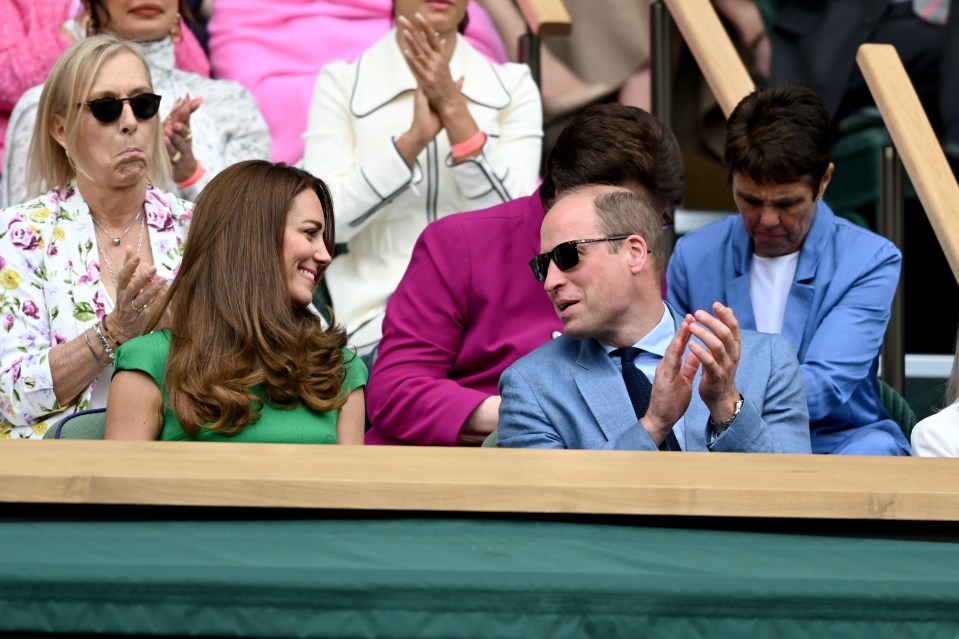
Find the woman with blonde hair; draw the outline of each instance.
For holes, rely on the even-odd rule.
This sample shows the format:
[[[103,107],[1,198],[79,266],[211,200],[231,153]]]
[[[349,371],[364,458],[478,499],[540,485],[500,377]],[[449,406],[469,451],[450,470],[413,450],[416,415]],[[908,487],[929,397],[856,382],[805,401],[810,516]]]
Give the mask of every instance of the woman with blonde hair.
[[[185,28],[181,14],[184,9],[183,0],[82,0],[86,13],[64,24],[71,37],[81,41],[90,34],[109,33],[138,44],[152,75],[154,92],[163,97],[160,113],[163,120],[164,143],[168,153],[165,162],[174,182],[154,183],[188,200],[195,200],[202,188],[222,169],[236,162],[249,159],[268,159],[271,154],[269,129],[250,93],[236,82],[211,78],[177,68],[174,49]],[[37,113],[37,99],[42,87],[28,89],[17,102],[10,117],[0,180],[0,204],[12,205],[37,195],[36,185],[24,172],[31,146],[31,134]]]
[[[327,329],[310,307],[314,289],[330,261],[334,243],[333,203],[325,183],[303,170],[263,161],[246,161],[227,168],[211,181],[198,200],[180,271],[163,301],[153,311],[148,331],[168,317],[171,328],[140,337],[120,349],[108,405],[105,437],[120,439],[194,439],[220,441],[363,444],[365,418],[363,390],[367,379],[366,365],[346,346],[346,333],[334,323]]]
[[[177,269],[192,205],[153,186],[169,182],[170,168],[158,114],[161,98],[154,93],[148,66],[136,45],[110,35],[90,37],[68,49],[52,69],[39,101],[30,171],[46,192],[34,200],[0,211],[0,438],[38,438],[66,413],[105,406],[115,352],[119,345],[143,333],[147,317],[141,312],[160,296]]]

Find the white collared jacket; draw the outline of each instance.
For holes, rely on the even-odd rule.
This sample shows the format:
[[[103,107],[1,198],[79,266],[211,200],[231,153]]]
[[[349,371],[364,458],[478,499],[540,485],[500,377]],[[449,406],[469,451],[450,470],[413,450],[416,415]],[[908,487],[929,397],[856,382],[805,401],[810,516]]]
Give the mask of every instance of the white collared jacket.
[[[336,257],[326,276],[337,318],[352,332],[373,319],[378,340],[378,316],[404,273],[416,240],[428,223],[449,214],[485,208],[531,193],[536,185],[542,145],[542,110],[539,94],[526,65],[490,63],[459,35],[450,66],[453,79],[466,78],[462,90],[472,116],[488,138],[480,156],[454,165],[447,135],[443,131],[421,152],[412,171],[393,144],[412,125],[416,81],[401,52],[393,29],[355,61],[329,64],[321,71],[314,92],[305,139],[304,167],[330,185],[334,202],[337,242],[348,244],[349,253]]]

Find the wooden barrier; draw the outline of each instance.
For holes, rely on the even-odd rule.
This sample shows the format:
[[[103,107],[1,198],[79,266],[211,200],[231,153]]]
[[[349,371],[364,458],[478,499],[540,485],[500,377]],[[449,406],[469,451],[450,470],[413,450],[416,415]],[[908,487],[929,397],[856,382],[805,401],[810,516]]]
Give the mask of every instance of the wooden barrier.
[[[956,208],[959,204],[959,188],[935,134],[895,48],[891,45],[879,44],[863,44],[857,54],[857,61],[895,145],[946,256],[955,277],[959,281],[959,228]]]
[[[756,88],[710,0],[665,0],[673,19],[692,53],[721,109],[727,118],[738,103]]]
[[[535,35],[543,37],[548,36],[564,36],[570,33],[572,26],[571,19],[562,0],[515,0],[531,32]]]
[[[417,447],[352,447],[182,442],[145,442],[44,440],[36,442],[10,442],[0,445],[0,503],[204,506],[523,513],[539,513],[941,521],[959,520],[959,465],[954,460],[938,459],[738,454],[472,449]]]

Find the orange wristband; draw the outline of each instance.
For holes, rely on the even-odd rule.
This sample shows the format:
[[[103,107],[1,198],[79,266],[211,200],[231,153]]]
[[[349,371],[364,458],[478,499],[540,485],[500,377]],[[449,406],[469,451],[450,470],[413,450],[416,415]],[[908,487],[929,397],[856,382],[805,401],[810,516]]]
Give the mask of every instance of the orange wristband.
[[[457,144],[452,145],[451,150],[455,159],[461,159],[469,156],[483,147],[488,137],[479,129],[475,134],[466,140]]]
[[[205,173],[205,170],[199,161],[197,161],[195,170],[192,175],[185,180],[177,183],[177,186],[182,189],[191,186],[199,181]]]

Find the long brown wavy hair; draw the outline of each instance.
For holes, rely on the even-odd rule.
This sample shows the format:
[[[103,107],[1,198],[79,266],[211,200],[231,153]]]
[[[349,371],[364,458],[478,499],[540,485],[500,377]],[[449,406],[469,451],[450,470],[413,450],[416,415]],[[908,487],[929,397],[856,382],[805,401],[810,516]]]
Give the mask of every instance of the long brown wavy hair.
[[[332,320],[325,330],[318,315],[291,302],[281,262],[282,246],[287,214],[296,196],[308,189],[316,192],[324,213],[323,241],[332,255],[335,239],[332,198],[325,183],[307,172],[284,164],[256,160],[237,163],[218,174],[203,190],[196,203],[180,269],[165,298],[150,320],[150,330],[157,325],[168,307],[172,323],[172,340],[164,379],[170,405],[185,433],[195,437],[201,428],[234,435],[257,420],[265,401],[278,407],[293,407],[300,401],[318,412],[339,409],[347,400],[344,392],[346,332]],[[250,391],[259,386],[263,399]]]

